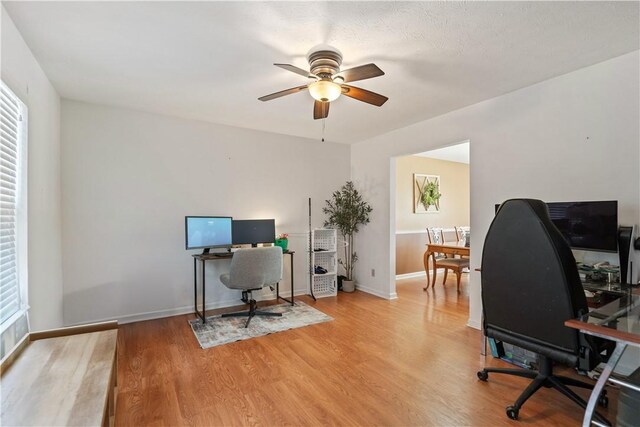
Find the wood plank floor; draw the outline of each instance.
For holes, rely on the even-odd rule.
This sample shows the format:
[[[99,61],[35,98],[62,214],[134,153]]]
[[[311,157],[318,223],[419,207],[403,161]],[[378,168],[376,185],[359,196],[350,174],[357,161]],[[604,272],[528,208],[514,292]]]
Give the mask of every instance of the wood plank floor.
[[[495,374],[485,383],[476,380],[476,371],[485,366],[510,366],[504,362],[479,355],[480,332],[465,326],[468,315],[468,296],[466,279],[459,295],[455,290],[455,278],[450,278],[445,289],[439,283],[434,291],[422,292],[422,279],[399,281],[397,300],[388,301],[360,292],[312,301],[309,297],[303,300],[336,319],[329,322],[204,350],[200,348],[187,322],[193,314],[124,325],[119,330],[119,369],[116,426],[183,425],[215,426],[238,425],[306,425],[473,426],[525,425],[579,426],[583,411],[554,390],[542,389],[524,405],[517,423],[506,418],[505,410],[527,385],[528,380]],[[614,420],[616,398],[611,398],[611,408],[602,412]]]

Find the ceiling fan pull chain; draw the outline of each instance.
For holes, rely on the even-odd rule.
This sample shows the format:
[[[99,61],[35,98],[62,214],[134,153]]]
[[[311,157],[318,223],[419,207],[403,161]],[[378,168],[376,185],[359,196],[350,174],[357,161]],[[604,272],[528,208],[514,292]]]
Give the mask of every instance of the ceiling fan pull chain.
[[[322,121],[322,137],[321,141],[324,142],[325,142],[325,132],[326,118],[323,118]]]

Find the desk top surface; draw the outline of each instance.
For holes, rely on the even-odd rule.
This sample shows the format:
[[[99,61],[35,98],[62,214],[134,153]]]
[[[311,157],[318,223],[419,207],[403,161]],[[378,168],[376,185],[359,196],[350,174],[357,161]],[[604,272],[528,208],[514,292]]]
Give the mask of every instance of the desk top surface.
[[[572,319],[565,322],[566,326],[580,330],[587,334],[604,337],[634,345],[640,346],[640,295],[628,294],[587,314],[576,319]]]
[[[204,254],[200,253],[191,255],[195,258],[199,260],[206,260],[229,259],[233,257],[234,252],[224,252],[222,253],[212,253]],[[287,250],[282,253],[286,255],[294,255],[295,251]]]
[[[3,376],[1,380],[2,392],[1,417],[3,425],[102,425],[105,405],[109,390],[110,377],[116,355],[117,329],[38,340],[30,343]]]

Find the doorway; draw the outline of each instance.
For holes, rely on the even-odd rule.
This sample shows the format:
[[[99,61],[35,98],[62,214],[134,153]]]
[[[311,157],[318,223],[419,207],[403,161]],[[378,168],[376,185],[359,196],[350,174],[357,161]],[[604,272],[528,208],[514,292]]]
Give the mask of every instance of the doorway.
[[[427,274],[424,263],[424,254],[428,240],[427,227],[445,243],[454,243],[470,235],[470,145],[469,140],[440,148],[394,158],[395,164],[395,177],[391,181],[391,200],[395,207],[392,224],[395,241],[395,262],[396,292],[399,298],[430,298],[434,304],[460,304],[459,310],[468,315],[469,283],[468,267],[462,270],[459,293],[457,289],[457,274],[452,270],[448,271],[447,278],[443,284],[445,269],[434,270],[432,259],[428,259],[428,264],[430,282],[427,291],[422,290],[427,286]],[[432,287],[434,272],[436,277],[436,283]]]

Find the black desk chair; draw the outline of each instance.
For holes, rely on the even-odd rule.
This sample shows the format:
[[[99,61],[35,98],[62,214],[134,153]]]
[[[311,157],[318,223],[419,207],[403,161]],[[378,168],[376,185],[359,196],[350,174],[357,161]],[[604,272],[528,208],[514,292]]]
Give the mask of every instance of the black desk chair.
[[[542,387],[554,388],[585,409],[586,402],[566,386],[572,386],[592,389],[594,385],[553,374],[553,361],[585,371],[591,370],[602,360],[598,343],[575,330],[564,326],[564,322],[589,311],[574,258],[569,246],[549,218],[546,204],[539,200],[513,199],[503,203],[496,214],[485,239],[482,261],[482,297],[484,313],[484,332],[486,336],[532,351],[538,355],[537,371],[522,369],[486,368],[477,373],[479,380],[487,381],[489,372],[513,375],[533,379],[513,405],[506,408],[508,417],[515,420],[526,400]],[[606,425],[610,425],[605,418],[597,413],[597,420]],[[608,397],[603,393],[600,403],[606,407]]]

